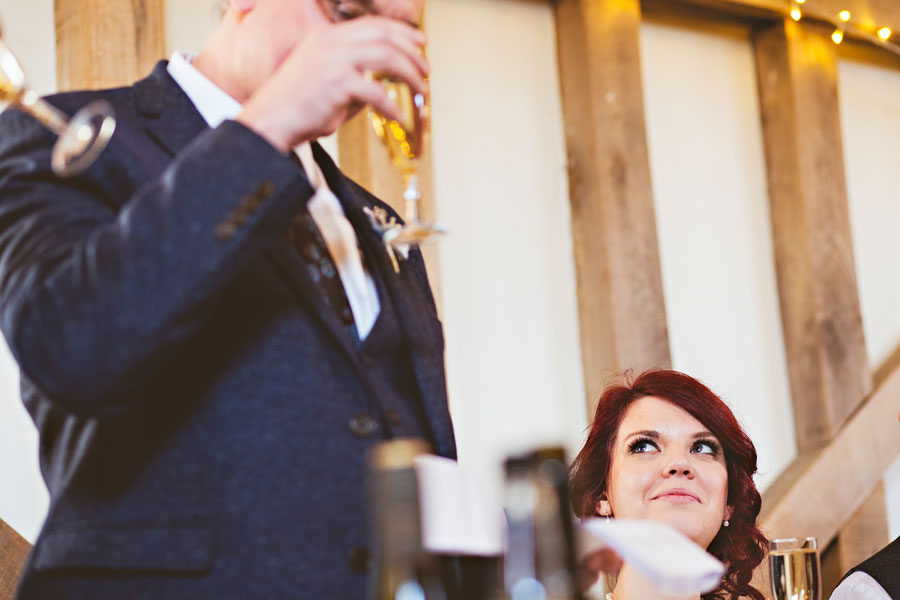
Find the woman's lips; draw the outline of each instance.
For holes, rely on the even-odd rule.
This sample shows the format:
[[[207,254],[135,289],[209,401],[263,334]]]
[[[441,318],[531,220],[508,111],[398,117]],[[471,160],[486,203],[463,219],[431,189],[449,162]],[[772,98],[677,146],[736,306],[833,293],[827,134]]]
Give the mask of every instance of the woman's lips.
[[[681,503],[700,502],[699,496],[685,489],[678,488],[662,492],[654,497],[653,500],[665,500],[670,502]]]

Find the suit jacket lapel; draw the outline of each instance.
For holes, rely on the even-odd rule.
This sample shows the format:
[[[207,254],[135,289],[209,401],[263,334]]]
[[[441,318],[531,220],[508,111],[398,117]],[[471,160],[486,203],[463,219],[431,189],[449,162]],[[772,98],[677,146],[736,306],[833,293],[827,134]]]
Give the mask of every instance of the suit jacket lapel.
[[[452,427],[447,409],[447,401],[443,360],[443,344],[441,334],[434,324],[436,317],[428,312],[433,303],[432,299],[427,297],[421,285],[414,279],[407,261],[400,261],[400,273],[395,273],[391,260],[378,233],[374,230],[364,209],[374,207],[374,197],[355,185],[340,172],[330,158],[317,143],[313,147],[315,157],[323,171],[329,186],[340,199],[347,218],[351,221],[370,264],[380,272],[389,296],[395,304],[401,324],[410,346],[413,366],[420,392],[439,453],[443,455],[455,455]],[[422,261],[417,249],[413,249],[409,260]]]
[[[171,77],[167,70],[167,61],[159,61],[149,76],[133,85],[137,109],[145,120],[144,127],[148,134],[173,156],[190,143],[199,133],[209,127],[188,97]]]

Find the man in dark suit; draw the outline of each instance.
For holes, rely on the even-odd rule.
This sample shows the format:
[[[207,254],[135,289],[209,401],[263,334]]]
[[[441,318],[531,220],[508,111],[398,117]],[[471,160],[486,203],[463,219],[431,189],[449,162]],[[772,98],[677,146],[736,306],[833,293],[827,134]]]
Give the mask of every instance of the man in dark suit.
[[[221,23],[198,57],[176,56],[134,86],[115,90],[62,94],[50,100],[69,114],[97,97],[112,103],[117,115],[117,132],[97,162],[79,176],[61,180],[51,173],[49,159],[53,137],[25,114],[10,110],[0,117],[0,323],[22,371],[22,397],[39,430],[41,468],[51,495],[50,511],[19,586],[20,598],[305,598],[356,599],[363,597],[369,568],[365,453],[375,442],[396,436],[429,439],[438,454],[453,457],[456,449],[446,401],[442,335],[420,253],[414,249],[395,266],[381,238],[378,216],[391,215],[388,208],[344,176],[313,140],[332,131],[367,103],[396,118],[397,109],[367,73],[390,73],[422,92],[428,68],[420,51],[425,39],[415,27],[422,0],[231,0]]]
[[[843,578],[830,597],[830,600],[888,600],[900,598],[900,537],[881,550],[850,570]]]

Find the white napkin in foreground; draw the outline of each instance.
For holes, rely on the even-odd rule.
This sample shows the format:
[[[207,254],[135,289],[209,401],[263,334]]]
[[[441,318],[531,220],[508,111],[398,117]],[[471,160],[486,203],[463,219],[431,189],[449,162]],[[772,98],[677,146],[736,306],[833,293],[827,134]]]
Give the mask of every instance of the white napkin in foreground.
[[[505,520],[500,502],[472,472],[462,468],[456,461],[432,455],[422,455],[414,460],[418,478],[423,544],[426,550],[440,554],[479,556],[494,556],[503,554],[503,536]]]
[[[612,548],[622,560],[636,568],[638,572],[665,593],[681,595],[703,594],[716,588],[726,570],[725,565],[673,528],[660,522],[626,519],[611,519],[591,518],[579,522],[581,557],[607,547]]]

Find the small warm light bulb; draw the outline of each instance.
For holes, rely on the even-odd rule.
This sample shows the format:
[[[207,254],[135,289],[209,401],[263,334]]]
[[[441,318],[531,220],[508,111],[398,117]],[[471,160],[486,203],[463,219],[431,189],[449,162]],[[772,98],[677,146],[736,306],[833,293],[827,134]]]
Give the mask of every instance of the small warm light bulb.
[[[845,10],[839,13],[840,18],[843,22],[847,22],[849,21],[851,17],[851,13],[849,11]]]
[[[805,3],[806,0],[796,0],[797,4],[801,4]]]
[[[838,30],[835,30],[832,35],[831,37],[835,44],[841,44],[843,40],[844,35],[842,31]]]
[[[798,21],[800,21],[802,17],[802,14],[799,8],[793,8],[790,14],[793,20]]]
[[[892,33],[890,28],[885,27],[878,30],[878,35],[881,40],[887,41],[891,37]]]

